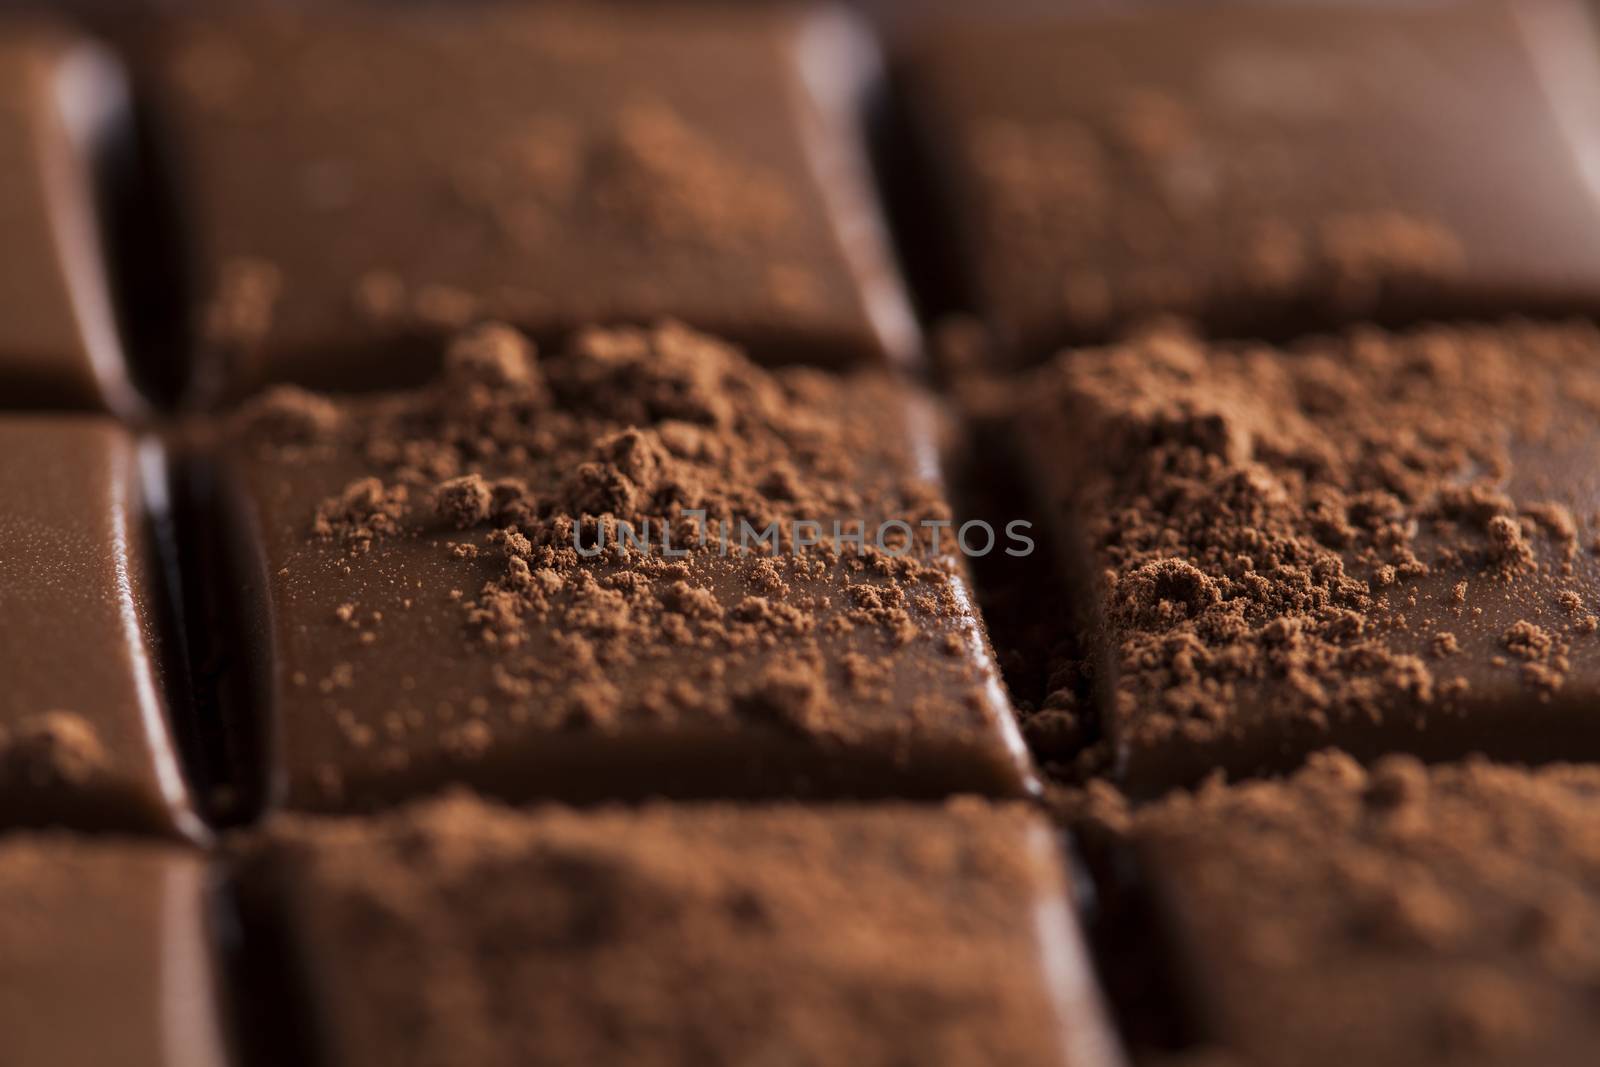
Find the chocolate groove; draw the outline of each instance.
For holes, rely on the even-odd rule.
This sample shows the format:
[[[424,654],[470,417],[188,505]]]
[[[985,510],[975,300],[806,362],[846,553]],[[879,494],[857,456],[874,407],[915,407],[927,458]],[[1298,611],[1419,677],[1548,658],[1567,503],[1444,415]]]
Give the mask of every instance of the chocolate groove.
[[[189,446],[173,466],[170,481],[176,516],[174,545],[184,644],[187,660],[188,705],[198,794],[208,818],[222,829],[252,822],[263,806],[266,786],[261,772],[265,730],[260,720],[258,686],[263,669],[249,650],[256,646],[248,631],[250,589],[254,588],[222,517],[214,468]]]
[[[275,1067],[285,1064],[326,1067],[316,1038],[311,986],[300,979],[305,971],[295,952],[271,881],[247,872],[248,864],[230,857],[217,865],[211,904],[211,926],[222,972],[224,1024],[233,1041],[232,1062],[238,1067]]]
[[[188,608],[184,601],[186,581],[180,532],[185,525],[174,509],[174,468],[170,450],[158,436],[148,436],[139,441],[138,476],[142,484],[145,523],[153,556],[152,613],[159,638],[159,673],[162,678],[168,725],[182,774],[201,818],[209,823],[206,799],[214,790],[205,727],[196,699]]]
[[[171,409],[181,397],[189,370],[189,345],[185,309],[189,304],[189,286],[176,236],[182,232],[177,208],[178,198],[159,146],[155,123],[137,86],[128,81],[118,115],[86,149],[111,303],[129,376],[144,398],[158,410]]]
[[[1064,574],[1051,547],[1058,542],[1055,529],[1026,486],[1019,458],[1003,427],[984,412],[963,411],[960,445],[947,457],[952,503],[961,521],[978,519],[999,530],[1014,522],[1028,522],[1027,534],[1035,543],[1031,555],[1012,556],[1000,551],[969,559],[977,600],[1024,735],[1036,761],[1052,776],[1070,778],[1074,761],[1103,737],[1094,686],[1095,672],[1075,635],[1073,582]]]
[[[932,169],[926,165],[929,148],[915,120],[905,66],[891,54],[884,79],[868,101],[866,132],[867,144],[884,220],[915,313],[930,333],[946,316],[971,310],[970,289],[963,274],[956,236],[947,226],[943,192]]]
[[[1079,915],[1103,993],[1124,1046],[1136,1062],[1153,1055],[1187,1052],[1203,1047],[1207,1041],[1199,1006],[1191,1001],[1175,948],[1171,925],[1152,886],[1146,881],[1134,851],[1123,842],[1080,834],[1067,847],[1068,867],[1080,892]]]

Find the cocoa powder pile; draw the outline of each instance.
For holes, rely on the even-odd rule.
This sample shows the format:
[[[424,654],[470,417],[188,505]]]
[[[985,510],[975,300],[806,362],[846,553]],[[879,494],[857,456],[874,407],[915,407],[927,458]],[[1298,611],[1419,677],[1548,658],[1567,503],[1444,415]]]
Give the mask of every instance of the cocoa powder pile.
[[[1600,574],[1593,549],[1600,452],[1600,334],[1588,325],[1429,326],[1403,335],[1364,328],[1282,349],[1247,343],[1204,344],[1176,326],[1149,330],[1119,345],[1067,353],[1015,391],[1019,443],[1076,579],[1083,632],[1091,645],[1109,761],[1137,793],[1197,781],[1215,767],[1239,775],[1292,768],[1309,750],[1334,744],[1364,756],[1398,749],[1436,758],[1480,750],[1505,759],[1548,759],[1600,748],[1600,646],[1595,637]]]
[[[1411,757],[1389,755],[1366,770],[1344,754],[1328,752],[1288,779],[1227,785],[1214,778],[1194,794],[1179,792],[1131,811],[1114,795],[1099,789],[1081,822],[1087,833],[1131,849],[1150,886],[1157,914],[1167,926],[1173,957],[1158,964],[1171,969],[1200,1021],[1195,1062],[1226,1064],[1580,1064],[1589,1062],[1600,1031],[1593,1006],[1600,964],[1600,837],[1593,815],[1600,790],[1600,768],[1556,765],[1533,771],[1480,761],[1425,767]]]
[[[502,325],[466,331],[450,347],[445,375],[431,388],[376,398],[336,400],[284,387],[261,396],[231,422],[228,475],[241,489],[233,531],[263,585],[257,626],[275,646],[273,719],[290,805],[329,808],[372,805],[455,780],[505,795],[614,796],[797,792],[868,794],[1019,791],[1023,773],[1004,728],[1006,709],[954,555],[954,534],[920,525],[949,518],[930,460],[935,434],[922,399],[882,372],[841,378],[813,370],[762,371],[735,349],[679,326],[584,331],[548,356]],[[866,544],[833,543],[833,522],[865,534]],[[741,534],[776,527],[771,545]]]
[[[1049,832],[1027,811],[966,802],[927,808],[660,806],[579,813],[560,807],[517,812],[459,794],[367,819],[280,819],[270,826],[257,859],[284,881],[288,935],[305,965],[330,1063],[357,1065],[544,1063],[662,1065],[759,1063],[892,1065],[1060,1064],[1064,1054],[1034,921],[1036,909],[1066,907]]]

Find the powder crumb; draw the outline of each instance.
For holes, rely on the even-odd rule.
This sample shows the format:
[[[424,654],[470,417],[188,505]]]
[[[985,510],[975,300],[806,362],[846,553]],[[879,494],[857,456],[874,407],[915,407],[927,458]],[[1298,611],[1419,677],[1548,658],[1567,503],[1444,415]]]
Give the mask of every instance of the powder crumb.
[[[1544,629],[1533,623],[1526,620],[1519,620],[1504,633],[1503,640],[1506,648],[1519,658],[1528,661],[1537,661],[1545,659],[1555,646],[1554,638]]]
[[[1534,521],[1540,529],[1561,546],[1565,555],[1570,558],[1577,553],[1579,528],[1577,521],[1570,509],[1561,504],[1553,502],[1539,502],[1523,508],[1524,513]]]
[[[94,726],[80,715],[68,711],[52,710],[22,720],[8,731],[0,730],[0,781],[27,787],[41,788],[88,785],[110,768],[110,758]]]
[[[277,303],[283,287],[283,272],[276,264],[258,258],[240,257],[223,262],[216,279],[214,292],[205,309],[202,330],[207,341],[220,347],[247,352],[261,343],[271,331],[275,319]]]
[[[1489,544],[1489,557],[1503,572],[1514,573],[1529,570],[1536,564],[1532,547],[1525,538],[1520,524],[1514,519],[1507,516],[1496,516],[1488,520],[1485,529]]]
[[[435,498],[435,509],[440,519],[460,529],[466,529],[484,522],[490,518],[493,496],[490,486],[480,474],[469,474],[443,482],[437,487]]]
[[[1367,804],[1378,810],[1392,811],[1424,802],[1428,791],[1428,776],[1425,766],[1413,757],[1397,755],[1383,757],[1372,769],[1363,797]]]
[[[735,698],[736,712],[752,720],[781,726],[807,734],[820,733],[827,725],[827,711],[824,695],[813,665],[787,664],[768,668],[755,684]]]
[[[397,535],[408,508],[409,490],[405,485],[386,486],[377,478],[367,477],[350,482],[337,497],[326,500],[318,508],[312,524],[313,533],[319,538],[342,541],[351,551],[367,551],[375,541]]]
[[[533,345],[519,332],[502,324],[490,323],[481,325],[459,335],[450,345],[446,354],[446,371],[451,380],[463,385],[479,385],[491,388],[529,388],[537,382],[536,355]]]
[[[326,398],[293,386],[275,386],[252,400],[247,407],[245,417],[264,435],[281,444],[310,444],[327,438],[339,430],[341,415],[337,404]]]

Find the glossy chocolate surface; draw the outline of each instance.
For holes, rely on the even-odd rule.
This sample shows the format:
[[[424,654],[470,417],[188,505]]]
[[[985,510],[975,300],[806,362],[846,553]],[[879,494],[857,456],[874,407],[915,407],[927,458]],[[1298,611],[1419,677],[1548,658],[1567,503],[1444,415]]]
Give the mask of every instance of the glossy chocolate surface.
[[[676,318],[747,343],[759,358],[847,365],[910,355],[911,328],[869,198],[857,124],[872,63],[871,47],[851,22],[778,9],[614,12],[596,6],[499,8],[484,6],[205,19],[163,28],[142,59],[183,207],[193,274],[193,322],[202,388],[237,394],[272,380],[365,389],[414,383],[436,368],[439,338],[481,317],[509,321],[548,341],[577,325]]]
[[[94,154],[125,120],[125,93],[121,72],[109,55],[64,31],[15,21],[0,22],[0,233],[5,234],[0,264],[0,408],[60,408],[133,412],[140,404],[130,386],[114,318],[100,236],[92,166]]]
[[[106,418],[9,416],[0,418],[0,497],[10,502],[0,513],[0,670],[6,681],[0,694],[0,822],[37,826],[60,821],[82,829],[127,829],[192,835],[200,833],[175,752],[163,683],[156,580],[137,446],[126,430]]]
[[[1037,362],[1061,342],[1098,341],[1153,313],[1193,315],[1214,335],[1286,338],[1317,328],[1364,320],[1406,324],[1429,319],[1594,310],[1600,299],[1600,206],[1587,167],[1596,149],[1594,130],[1583,118],[1600,98],[1600,47],[1583,5],[1474,2],[1456,4],[1158,5],[1045,18],[968,18],[908,49],[907,95],[961,247],[969,298],[995,332],[1003,363]]]
[[[204,857],[177,847],[110,838],[85,839],[61,834],[9,834],[0,844],[0,1027],[5,1035],[5,1055],[9,1062],[47,1067],[113,1062],[134,1067],[221,1067],[228,1063],[216,991],[216,952],[207,920],[207,877]]]
[[[1587,5],[1571,2],[975,5],[862,1],[880,24],[808,5],[388,4],[64,0],[106,30],[117,59],[67,32],[0,24],[0,1063],[156,1065],[1023,1065],[1552,1064],[1594,1060],[1600,861],[1600,574],[1600,334],[1592,321],[1600,264],[1594,173],[1600,47]],[[150,403],[126,388],[125,347]],[[880,87],[880,45],[900,76]]]

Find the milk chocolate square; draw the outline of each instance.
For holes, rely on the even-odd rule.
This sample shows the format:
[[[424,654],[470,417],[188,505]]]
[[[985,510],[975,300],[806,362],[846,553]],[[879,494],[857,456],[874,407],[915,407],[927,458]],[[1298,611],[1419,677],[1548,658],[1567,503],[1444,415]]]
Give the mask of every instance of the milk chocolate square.
[[[967,803],[945,808],[653,806],[582,813],[556,807],[518,813],[460,795],[365,820],[284,819],[270,827],[258,885],[278,891],[285,937],[314,996],[328,1067],[424,1063],[677,1065],[758,1062],[961,1065],[995,1063],[1087,1066],[1114,1063],[1075,934],[1051,833],[1022,810]]]
[[[508,320],[547,341],[587,321],[649,322],[666,314],[740,340],[762,359],[853,365],[909,354],[912,330],[873,210],[857,124],[875,61],[863,34],[845,18],[775,10],[472,5],[365,13],[329,10],[198,18],[164,26],[138,52],[188,224],[195,337],[203,391],[241,392],[271,381],[365,389],[415,383],[436,369],[439,337],[481,318]]]
[[[225,426],[214,475],[220,512],[242,568],[243,612],[262,672],[260,699],[273,801],[302,809],[367,809],[460,781],[505,798],[778,795],[934,796],[959,791],[1017,794],[1031,779],[956,552],[958,538],[938,484],[933,417],[920,395],[880,372],[841,377],[814,370],[765,371],[723,342],[674,326],[583,330],[563,348],[537,355],[523,336],[501,325],[470,330],[451,343],[445,374],[428,388],[367,398],[332,398],[284,386],[249,404]]]
[[[1095,661],[1100,713],[1118,772],[1136,793],[1195,782],[1217,768],[1233,776],[1293,768],[1311,750],[1334,745],[1363,756],[1398,750],[1440,759],[1480,751],[1500,760],[1539,761],[1600,753],[1600,475],[1600,335],[1592,325],[1513,322],[1498,326],[1436,326],[1393,335],[1369,327],[1284,348],[1244,343],[1204,343],[1182,332],[1155,331],[1114,346],[1071,351],[1017,387],[1019,444],[1074,579],[1083,632]]]
[[[1592,828],[1600,777],[1593,766],[1553,766],[1536,770],[1477,761],[1426,768],[1408,757],[1386,757],[1368,772],[1343,755],[1327,753],[1289,780],[1206,786],[1197,795],[1177,794],[1121,817],[1120,833],[1150,894],[1174,955],[1167,963],[1180,978],[1180,997],[1197,1024],[1191,1055],[1208,1062],[1392,1065],[1438,1063],[1579,1065],[1589,1060],[1600,1033],[1593,1007],[1595,966],[1600,965],[1600,914],[1595,905],[1600,858]]]
[[[923,158],[954,229],[968,300],[992,327],[1005,363],[1037,362],[1061,343],[1097,342],[1148,316],[1173,313],[1199,319],[1213,336],[1290,337],[1314,329],[1370,319],[1396,325],[1441,318],[1594,310],[1600,303],[1600,206],[1589,164],[1598,146],[1590,116],[1600,98],[1600,42],[1586,4],[1472,1],[1438,4],[1116,5],[1120,10],[1039,16],[985,14],[915,36],[906,61],[906,93],[924,144]]]

